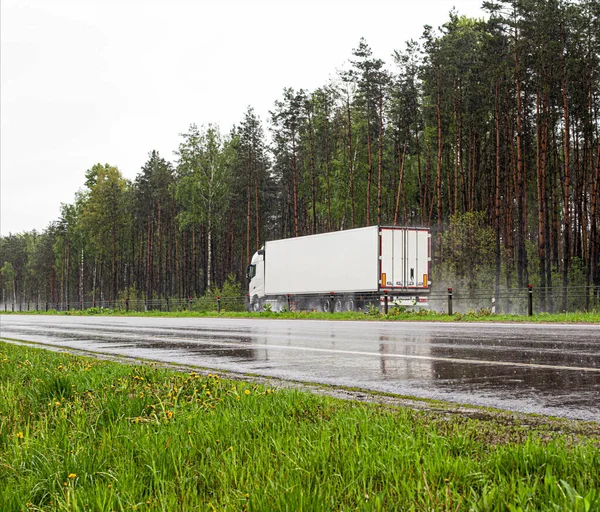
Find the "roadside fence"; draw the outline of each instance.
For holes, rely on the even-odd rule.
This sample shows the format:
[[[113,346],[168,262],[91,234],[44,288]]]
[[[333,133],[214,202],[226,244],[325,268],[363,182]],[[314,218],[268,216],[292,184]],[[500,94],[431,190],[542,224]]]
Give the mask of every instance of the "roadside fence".
[[[26,301],[15,303],[0,303],[0,312],[35,312],[85,310],[115,310],[129,312],[137,312],[160,311],[168,312],[189,311],[245,311],[246,303],[245,297],[235,296],[216,296],[214,297],[199,297],[177,298],[133,299],[126,298],[115,300],[67,301]]]
[[[566,298],[567,308],[563,308],[563,287],[538,288],[529,285],[522,289],[502,287],[498,289],[458,289],[454,288],[434,289],[427,295],[407,295],[400,297],[393,295],[391,291],[378,293],[347,295],[340,294],[318,299],[300,296],[288,296],[262,302],[256,310],[269,310],[274,311],[302,309],[329,312],[335,312],[355,310],[373,314],[402,310],[428,310],[450,314],[474,312],[481,315],[506,314],[532,315],[546,312],[551,313],[600,310],[600,288],[591,286],[572,286],[568,288]],[[127,312],[165,312],[192,311],[198,312],[245,311],[248,299],[244,296],[201,296],[203,297],[136,299],[123,298],[118,300],[65,301],[59,302],[53,301],[27,300],[19,302],[0,302],[0,312],[32,312],[86,310],[93,312],[105,310],[115,310]]]

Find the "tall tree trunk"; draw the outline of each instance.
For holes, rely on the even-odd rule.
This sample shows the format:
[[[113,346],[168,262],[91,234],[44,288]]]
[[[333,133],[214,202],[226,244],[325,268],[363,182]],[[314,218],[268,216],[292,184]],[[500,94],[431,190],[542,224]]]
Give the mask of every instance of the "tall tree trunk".
[[[251,186],[252,164],[252,152],[250,148],[248,151],[248,158],[247,181],[247,218],[246,241],[246,264],[250,265],[252,256],[250,250],[251,252]]]
[[[371,222],[370,218],[371,208],[371,189],[373,169],[372,149],[370,115],[369,98],[367,98],[367,142],[368,164],[367,182],[366,199],[366,226],[369,226]]]
[[[520,288],[524,287],[527,273],[527,259],[525,247],[526,219],[526,215],[524,202],[524,163],[522,133],[522,99],[520,69],[520,58],[518,34],[516,27],[514,32],[515,50],[515,75],[517,110],[516,116],[517,132],[517,185],[516,189],[518,226],[517,231],[517,255],[518,263],[517,267],[518,287]]]
[[[354,185],[354,176],[353,155],[352,132],[352,124],[350,102],[348,97],[346,104],[347,115],[348,129],[348,140],[349,162],[349,180],[351,211],[351,227],[354,228],[355,226],[355,208]]]
[[[416,152],[417,164],[418,183],[419,191],[419,207],[421,218],[421,226],[425,226],[426,199],[425,198],[425,188],[423,182],[421,168],[420,150],[419,143],[419,137],[418,122],[415,131]]]
[[[456,199],[453,195],[457,194],[458,182],[458,168],[459,164],[458,147],[458,137],[457,101],[456,78],[453,78],[453,118],[454,124],[453,128],[454,132],[454,159],[453,174],[448,177],[448,213],[451,217],[456,211]]]
[[[327,100],[326,98],[325,103],[324,130],[325,132],[325,162],[326,184],[326,192],[327,210],[328,214],[327,219],[327,230],[328,232],[332,230],[331,203],[330,171],[329,166],[329,122],[328,117],[329,113],[328,109]]]
[[[316,190],[316,180],[315,161],[314,152],[313,129],[311,113],[309,109],[308,114],[308,129],[309,147],[310,159],[311,181],[311,201],[312,205],[311,234],[316,234],[317,230],[317,220],[316,211],[317,207]]]
[[[383,93],[380,89],[379,96],[379,140],[378,163],[378,181],[377,204],[377,220],[378,225],[382,225],[382,177],[383,155]]]
[[[564,169],[563,192],[563,215],[564,227],[563,238],[564,242],[563,249],[563,272],[562,279],[563,283],[562,300],[562,310],[566,311],[568,306],[567,301],[568,288],[569,280],[571,240],[570,203],[569,204],[570,186],[570,138],[569,119],[567,89],[566,78],[566,66],[564,54],[565,49],[563,47],[562,67],[562,88],[563,110],[564,136]],[[564,34],[563,36],[563,45],[564,47]]]
[[[206,276],[207,286],[206,290],[209,291],[212,289],[212,229],[212,221],[210,213],[207,220],[207,274]]]
[[[540,290],[540,307],[542,311],[546,311],[546,254],[545,233],[546,229],[545,224],[546,215],[545,210],[545,173],[546,151],[543,134],[545,129],[545,116],[541,115],[540,102],[540,92],[538,88],[536,96],[536,133],[537,149],[536,168],[538,207],[538,244],[539,266]]]
[[[158,291],[158,298],[162,300],[163,292],[163,281],[162,266],[163,262],[162,249],[162,241],[161,208],[160,200],[157,205],[158,216],[157,221],[157,230],[158,252],[157,256],[158,276],[157,283],[156,287]]]
[[[254,174],[255,196],[255,210],[256,248],[257,252],[261,247],[260,224],[260,219],[259,196],[259,191],[258,168],[258,161],[254,152],[254,160],[253,158],[254,166]]]
[[[495,295],[496,307],[500,308],[500,290],[501,268],[501,176],[501,143],[500,120],[499,93],[499,84],[497,83],[495,89],[495,156],[495,223],[496,236],[495,257]]]
[[[71,255],[70,247],[71,243],[69,238],[67,241],[67,251],[66,272],[66,301],[69,302],[70,300],[70,253]]]
[[[407,145],[405,142],[403,151],[400,162],[399,171],[399,180],[397,188],[396,205],[394,215],[394,225],[397,226],[398,224],[398,220],[399,208],[401,197],[401,191],[403,187],[405,158]],[[403,220],[406,222],[406,219]],[[399,146],[398,151],[399,153]]]
[[[297,151],[296,144],[295,135],[293,135],[292,142],[292,160],[293,182],[293,203],[294,225],[294,229],[295,237],[300,236],[299,225],[298,197],[297,163]]]
[[[438,231],[437,236],[437,259],[439,266],[441,263],[442,225],[443,227],[442,210],[442,186],[441,182],[442,164],[442,151],[443,147],[442,140],[441,113],[441,71],[438,66],[437,79],[437,96],[436,107],[437,129],[437,142],[438,146],[437,155],[437,171],[436,182],[437,204],[437,227]]]
[[[117,253],[116,232],[117,226],[113,224],[112,237],[112,291],[112,296],[111,298],[113,301],[117,299],[118,293],[118,272]]]
[[[79,285],[79,290],[80,304],[83,308],[84,298],[84,250],[82,245],[81,250],[80,266]]]

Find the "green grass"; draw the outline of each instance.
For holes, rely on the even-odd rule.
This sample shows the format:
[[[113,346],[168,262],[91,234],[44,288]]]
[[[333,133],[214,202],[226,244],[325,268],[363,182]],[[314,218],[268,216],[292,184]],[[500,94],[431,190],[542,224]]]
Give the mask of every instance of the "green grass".
[[[531,317],[525,315],[507,314],[493,314],[488,310],[484,309],[477,311],[473,310],[466,313],[457,313],[449,315],[423,309],[414,311],[390,308],[388,315],[372,311],[367,313],[362,312],[325,313],[308,311],[275,313],[268,311],[258,313],[223,311],[219,314],[215,311],[185,311],[167,312],[158,310],[143,312],[93,308],[88,310],[80,310],[62,311],[50,310],[46,312],[0,312],[0,314],[23,314],[66,315],[84,316],[99,315],[149,317],[189,317],[210,318],[214,317],[237,318],[303,319],[326,320],[360,320],[419,321],[451,322],[455,321],[468,322],[509,322],[532,323],[583,323],[600,324],[600,312],[580,312],[551,314],[547,313],[537,314]]]
[[[458,416],[342,401],[292,390],[275,390],[252,384],[225,380],[215,375],[185,374],[145,365],[130,366],[0,342],[0,510],[185,510],[582,510],[600,509],[600,468],[599,439],[521,425],[468,419]]]

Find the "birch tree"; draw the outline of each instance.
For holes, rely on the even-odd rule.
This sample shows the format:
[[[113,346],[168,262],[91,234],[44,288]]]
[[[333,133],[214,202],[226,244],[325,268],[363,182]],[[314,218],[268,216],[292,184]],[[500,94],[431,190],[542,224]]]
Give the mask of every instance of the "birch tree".
[[[218,128],[213,125],[200,129],[193,123],[188,132],[182,135],[183,140],[180,144],[177,152],[179,181],[176,187],[176,198],[181,208],[178,218],[181,227],[195,227],[204,226],[206,230],[206,252],[207,256],[206,281],[207,290],[212,288],[213,257],[212,240],[216,222],[227,208],[231,187],[231,168],[232,156],[228,141],[223,141]]]

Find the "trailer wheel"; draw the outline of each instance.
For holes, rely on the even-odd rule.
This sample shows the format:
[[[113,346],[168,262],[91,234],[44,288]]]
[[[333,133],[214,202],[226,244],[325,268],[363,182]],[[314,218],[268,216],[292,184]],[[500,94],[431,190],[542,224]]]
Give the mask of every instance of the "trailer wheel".
[[[350,296],[346,298],[345,303],[345,310],[351,312],[356,311],[356,304],[353,296]]]
[[[324,299],[322,303],[322,311],[326,313],[332,312],[331,311],[331,304],[329,299],[328,297]]]
[[[338,313],[343,311],[344,309],[344,304],[341,298],[336,298],[334,302],[334,312]]]

